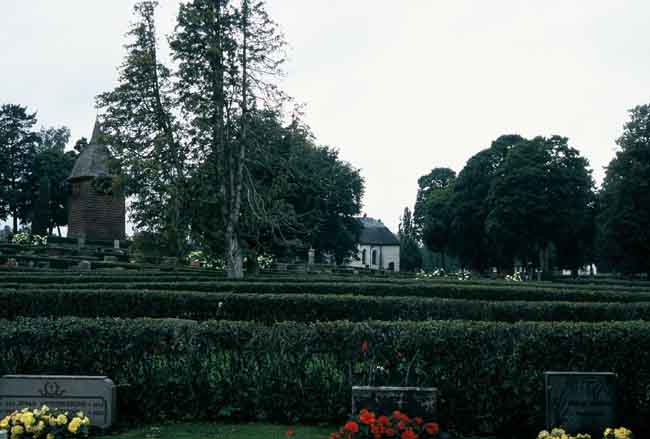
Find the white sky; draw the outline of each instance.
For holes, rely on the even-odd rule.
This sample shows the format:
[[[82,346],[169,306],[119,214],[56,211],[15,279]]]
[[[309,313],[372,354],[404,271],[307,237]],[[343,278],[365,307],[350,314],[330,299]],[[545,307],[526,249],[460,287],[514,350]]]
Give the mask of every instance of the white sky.
[[[366,181],[365,212],[384,221],[395,232],[403,207],[414,205],[418,177],[441,165],[459,171],[467,160],[501,134],[518,133],[526,136],[562,134],[590,160],[597,181],[602,180],[603,168],[613,156],[629,108],[650,101],[650,1],[641,0],[268,0],[271,14],[280,25],[290,46],[283,88],[299,102],[306,103],[306,119],[320,143],[340,148],[341,157],[361,169]],[[120,64],[134,0],[0,0],[0,103],[17,103],[38,111],[40,125],[66,125],[71,128],[73,140],[90,135],[95,116],[94,95],[116,86],[116,68]],[[161,0],[159,31],[162,36],[172,31],[178,0]]]

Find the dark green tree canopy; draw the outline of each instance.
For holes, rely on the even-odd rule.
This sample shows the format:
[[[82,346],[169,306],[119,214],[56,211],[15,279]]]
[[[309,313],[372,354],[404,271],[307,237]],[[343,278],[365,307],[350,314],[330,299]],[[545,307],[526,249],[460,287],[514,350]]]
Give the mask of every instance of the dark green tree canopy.
[[[415,218],[422,241],[428,249],[437,252],[450,252],[464,265],[481,271],[493,266],[510,269],[516,261],[549,269],[552,249],[555,253],[554,263],[559,266],[576,269],[587,262],[592,255],[595,200],[593,190],[594,185],[588,163],[575,148],[569,147],[567,138],[555,136],[549,138],[539,137],[529,140],[517,135],[504,135],[495,140],[490,147],[471,157],[456,179],[452,170],[438,168],[420,179]]]
[[[650,273],[650,104],[638,106],[630,111],[630,120],[625,124],[622,135],[617,141],[620,149],[607,168],[606,175],[599,198],[600,210],[598,215],[599,233],[599,250],[601,259],[609,266],[623,273]]]

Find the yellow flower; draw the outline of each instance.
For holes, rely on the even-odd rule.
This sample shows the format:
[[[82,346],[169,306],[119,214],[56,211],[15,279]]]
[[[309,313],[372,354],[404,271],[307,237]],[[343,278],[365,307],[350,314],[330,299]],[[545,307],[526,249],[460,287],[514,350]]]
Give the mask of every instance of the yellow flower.
[[[56,426],[57,424],[57,418],[55,416],[51,416],[48,418],[50,426]]]
[[[50,433],[48,433],[46,437],[46,439],[55,439],[55,438],[54,434]]]
[[[24,428],[21,426],[17,425],[17,426],[12,427],[11,431],[12,437],[16,437],[22,435],[24,431]]]
[[[2,429],[6,429],[8,428],[10,419],[11,419],[10,416],[7,416],[1,420],[0,423],[0,428]]]
[[[614,433],[615,439],[628,439],[631,435],[631,431],[623,427],[620,427],[616,429],[615,428]]]
[[[90,419],[88,417],[84,417],[82,420],[82,424],[85,425],[89,425],[90,423]]]
[[[67,424],[68,420],[66,416],[62,414],[56,418],[56,423],[59,425],[63,425]]]
[[[70,423],[68,426],[68,430],[72,433],[76,433],[82,423],[82,421],[79,417],[75,417]]]
[[[33,423],[34,425],[35,419],[33,413],[32,413],[28,411],[28,412],[23,413],[21,417],[22,422],[25,426],[30,427]]]
[[[548,439],[551,437],[548,431],[544,430],[538,434],[538,435],[537,439]]]

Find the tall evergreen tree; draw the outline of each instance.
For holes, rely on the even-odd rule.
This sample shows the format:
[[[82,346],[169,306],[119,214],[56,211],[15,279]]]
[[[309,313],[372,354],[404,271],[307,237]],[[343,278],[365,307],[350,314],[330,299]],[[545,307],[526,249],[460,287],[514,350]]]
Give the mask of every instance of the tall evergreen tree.
[[[9,215],[13,220],[13,231],[17,232],[19,220],[29,222],[29,206],[32,197],[29,184],[35,152],[38,144],[38,134],[32,129],[36,123],[36,113],[28,113],[27,108],[19,105],[5,104],[0,107],[0,219],[6,220]]]
[[[128,33],[127,55],[119,70],[119,84],[115,90],[98,95],[97,101],[99,108],[103,110],[102,131],[108,135],[111,148],[125,179],[126,194],[132,196],[131,212],[137,228],[161,234],[170,253],[176,255],[182,255],[189,230],[187,183],[193,164],[198,158],[190,143],[184,141],[184,129],[189,129],[179,121],[179,113],[176,108],[177,98],[171,70],[159,61],[155,20],[156,1],[141,1],[134,6],[136,20]]]
[[[229,277],[243,277],[243,260],[240,225],[246,156],[250,148],[249,129],[251,109],[278,103],[277,89],[268,82],[268,78],[278,74],[284,42],[275,25],[266,12],[264,2],[257,2],[253,5],[247,0],[237,2],[228,0],[196,0],[181,5],[176,31],[171,41],[174,58],[179,66],[178,90],[182,109],[193,129],[191,133],[192,142],[202,147],[206,158],[214,168],[209,174],[214,180],[223,221],[226,270]]]
[[[409,208],[405,207],[402,217],[400,220],[398,236],[400,241],[400,271],[415,271],[422,268],[422,255],[418,243],[412,214]]]

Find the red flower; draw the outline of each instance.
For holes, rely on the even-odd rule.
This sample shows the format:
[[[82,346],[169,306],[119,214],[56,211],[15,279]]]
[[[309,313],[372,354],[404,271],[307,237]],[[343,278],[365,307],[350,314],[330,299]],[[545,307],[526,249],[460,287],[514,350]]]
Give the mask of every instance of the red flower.
[[[338,433],[334,432],[330,434],[330,439],[340,439],[340,435]]]
[[[395,429],[391,428],[386,428],[385,433],[387,437],[393,437],[397,435],[397,433]]]
[[[361,345],[361,350],[363,353],[367,353],[369,348],[368,341],[364,340]]]
[[[295,432],[293,430],[289,429],[288,431],[287,429],[286,435],[287,437],[291,437],[295,435]]]
[[[367,425],[372,424],[375,420],[375,414],[365,409],[363,409],[360,414],[359,419],[362,423]]]
[[[381,437],[384,431],[384,426],[380,424],[372,424],[370,428],[371,433],[376,437]]]
[[[390,421],[388,417],[384,415],[380,416],[379,416],[377,420],[380,424],[386,426],[390,425]]]
[[[409,417],[405,414],[401,413],[401,412],[397,410],[395,411],[394,411],[392,416],[393,418],[394,419],[400,421],[404,423],[409,423],[410,421]]]
[[[439,426],[437,423],[433,422],[429,422],[424,425],[425,430],[429,435],[433,435],[439,432]]]
[[[402,422],[404,421],[399,421],[397,426],[400,431],[405,430],[406,428],[406,423]]]
[[[421,425],[423,423],[423,419],[420,417],[416,417],[415,416],[414,421],[416,425]]]
[[[357,433],[359,431],[359,427],[357,423],[353,421],[349,421],[345,424],[344,429],[353,433]]]
[[[407,429],[409,430],[404,431],[401,436],[401,439],[418,439],[418,435],[411,429]]]

